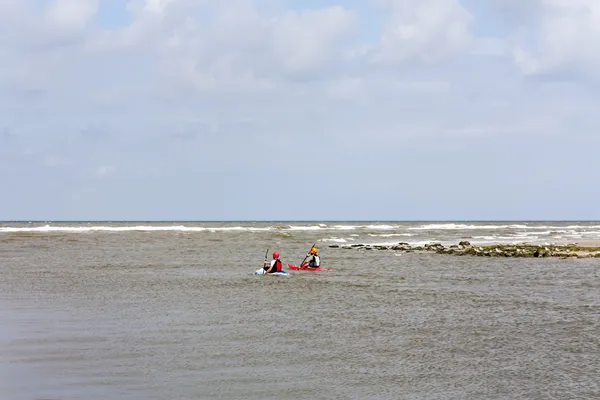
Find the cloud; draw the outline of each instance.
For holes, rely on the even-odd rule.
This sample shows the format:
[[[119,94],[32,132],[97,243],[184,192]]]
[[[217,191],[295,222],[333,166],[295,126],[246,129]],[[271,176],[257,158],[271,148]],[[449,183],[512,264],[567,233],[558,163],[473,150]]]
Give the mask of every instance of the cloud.
[[[116,172],[116,168],[114,166],[110,165],[105,165],[98,167],[96,174],[99,178],[102,178],[112,174]]]
[[[61,157],[53,156],[46,156],[43,161],[43,165],[49,168],[61,168],[68,167],[72,165],[71,161]]]
[[[16,210],[6,218],[27,218],[35,211],[53,219],[53,210],[63,210],[56,218],[137,218],[126,213],[132,207],[116,205],[93,196],[99,184],[107,197],[123,192],[134,202],[144,197],[147,207],[141,218],[295,218],[373,218],[534,217],[536,204],[548,204],[545,217],[574,215],[565,192],[548,199],[556,185],[539,179],[540,165],[547,165],[550,154],[561,160],[553,175],[557,182],[566,182],[579,173],[591,177],[596,161],[587,161],[598,142],[598,58],[593,50],[600,44],[597,2],[580,0],[560,1],[379,0],[341,3],[270,0],[153,0],[109,1],[83,0],[21,1],[0,1],[0,124],[10,136],[0,133],[0,169],[19,168],[23,178],[12,183],[18,189],[48,177],[69,183],[67,194],[48,186],[53,200],[37,208],[21,207],[17,200],[3,198],[0,210]],[[573,186],[572,193],[588,200],[580,209],[596,216],[597,195],[589,195],[584,186]],[[163,215],[170,193],[187,193],[172,215]],[[314,182],[319,201],[297,195],[308,184]],[[518,195],[523,193],[523,214],[504,204]],[[463,176],[480,183],[475,191],[453,180]],[[279,196],[253,195],[278,189]],[[452,184],[436,177],[453,176]],[[539,187],[532,189],[530,179],[537,179]],[[435,206],[437,199],[444,199],[444,206]],[[510,188],[503,199],[501,187]],[[485,191],[493,185],[494,195]]]
[[[600,3],[593,0],[542,0],[535,2],[521,2],[520,6],[512,6],[517,10],[521,9],[519,24],[514,36],[515,47],[514,52],[514,60],[518,68],[527,76],[555,76],[561,79],[571,79],[579,74],[595,80],[599,79],[600,55],[592,50],[600,45]]]
[[[380,40],[367,51],[373,63],[393,64],[415,61],[432,62],[462,53],[470,44],[473,38],[470,29],[473,19],[471,15],[461,4],[458,0],[424,0],[417,2],[402,0],[388,0],[383,3],[390,16],[383,24]]]
[[[343,55],[344,42],[352,33],[356,23],[356,16],[350,11],[338,6],[315,11],[289,11],[274,17],[263,16],[251,7],[244,12],[216,6],[210,7],[215,19],[207,24],[191,22],[180,28],[174,28],[159,45],[164,55],[160,70],[169,82],[186,86],[190,84],[198,90],[219,91],[273,91],[277,81],[289,79],[311,80],[319,78],[322,73],[329,72]],[[201,40],[197,38],[210,38],[210,40]],[[164,19],[170,15],[165,12]]]
[[[99,0],[56,0],[49,4],[45,10],[44,17],[50,28],[56,31],[80,31],[86,28],[98,10],[99,4]]]

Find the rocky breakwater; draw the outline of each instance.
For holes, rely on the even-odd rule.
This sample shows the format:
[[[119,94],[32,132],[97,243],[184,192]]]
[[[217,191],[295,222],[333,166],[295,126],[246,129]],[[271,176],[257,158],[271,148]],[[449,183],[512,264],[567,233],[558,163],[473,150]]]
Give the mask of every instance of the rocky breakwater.
[[[341,245],[333,244],[328,246],[332,248],[367,250],[388,250],[398,252],[433,252],[439,254],[444,254],[462,256],[505,257],[549,257],[572,258],[586,258],[593,257],[600,258],[600,246],[586,246],[575,243],[569,244],[540,245],[526,244],[501,244],[481,246],[473,245],[467,241],[461,241],[457,245],[427,244],[423,246],[412,246],[407,243],[403,242],[392,245],[377,245],[359,244]]]

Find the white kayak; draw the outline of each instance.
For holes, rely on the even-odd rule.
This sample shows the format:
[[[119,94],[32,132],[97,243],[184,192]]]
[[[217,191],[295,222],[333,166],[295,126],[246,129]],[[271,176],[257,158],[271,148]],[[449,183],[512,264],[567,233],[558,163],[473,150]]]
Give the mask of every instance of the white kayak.
[[[266,274],[267,275],[272,275],[283,276],[287,276],[291,275],[287,272],[285,271],[279,271],[281,272],[277,272]],[[265,275],[265,271],[262,267],[254,272],[254,275]]]

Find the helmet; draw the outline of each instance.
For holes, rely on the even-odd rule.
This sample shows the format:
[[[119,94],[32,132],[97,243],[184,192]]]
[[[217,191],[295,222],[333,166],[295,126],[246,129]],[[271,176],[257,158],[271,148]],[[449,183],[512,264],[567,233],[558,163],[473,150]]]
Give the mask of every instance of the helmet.
[[[311,248],[310,253],[313,254],[317,254],[318,250],[316,247],[312,247],[314,248]]]
[[[274,259],[278,259],[280,256],[281,255],[277,252],[273,252],[273,254],[272,254]]]

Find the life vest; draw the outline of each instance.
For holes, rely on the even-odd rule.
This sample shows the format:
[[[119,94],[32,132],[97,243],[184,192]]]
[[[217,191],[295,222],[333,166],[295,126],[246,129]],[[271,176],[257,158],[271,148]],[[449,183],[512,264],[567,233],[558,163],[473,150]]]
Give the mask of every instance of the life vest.
[[[308,267],[311,268],[315,268],[319,267],[320,262],[319,264],[317,261],[320,261],[318,257],[320,256],[313,254],[308,263]]]
[[[278,259],[274,262],[273,268],[270,273],[279,272],[283,271],[282,270],[282,262]],[[267,271],[270,267],[271,266],[265,266],[265,271]]]

